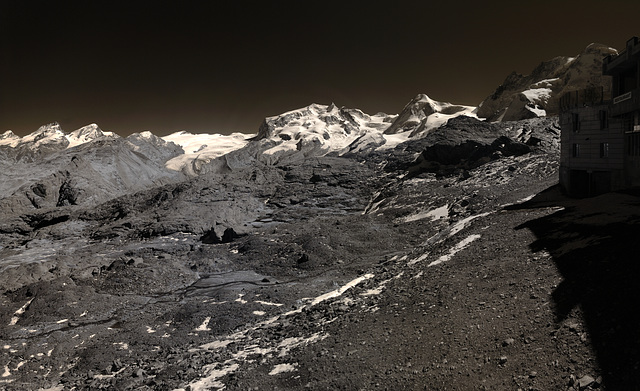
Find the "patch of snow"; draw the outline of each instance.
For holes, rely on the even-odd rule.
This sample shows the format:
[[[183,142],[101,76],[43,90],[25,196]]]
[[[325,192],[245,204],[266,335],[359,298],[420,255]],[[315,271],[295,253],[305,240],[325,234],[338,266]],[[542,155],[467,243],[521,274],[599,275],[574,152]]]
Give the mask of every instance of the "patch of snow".
[[[383,134],[384,139],[386,140],[385,144],[384,144],[375,149],[378,151],[385,150],[394,148],[398,145],[409,140],[410,139],[411,131],[407,131],[394,134]]]
[[[282,364],[277,364],[269,373],[270,376],[276,375],[281,373],[290,372],[296,371],[297,369],[298,364],[296,363],[292,364],[286,363]]]
[[[541,108],[537,105],[534,106],[536,107],[527,106],[524,107],[529,111],[533,113],[538,117],[543,117],[547,116],[546,110],[545,110]]]
[[[253,314],[259,316],[263,316],[267,313],[263,311],[253,311]]]
[[[216,369],[217,364],[206,365],[203,369],[207,372],[207,376],[197,381],[189,384],[192,391],[206,391],[212,388],[220,389],[226,387],[223,383],[218,380],[223,377],[230,373],[235,372],[240,366],[236,363],[233,364],[220,369]]]
[[[456,234],[466,227],[466,226],[474,220],[481,217],[485,217],[485,216],[489,215],[489,212],[485,212],[477,215],[470,216],[456,223],[451,229],[448,236],[450,237]]]
[[[34,299],[35,298],[32,298],[20,308],[14,312],[14,316],[10,319],[9,326],[16,325],[19,320],[19,317],[23,314]]]
[[[538,101],[539,102],[544,102],[544,103],[548,102],[552,92],[550,88],[533,88],[521,92],[526,96],[529,101],[534,102]]]
[[[448,213],[449,204],[444,205],[435,209],[424,211],[419,212],[411,215],[400,218],[397,220],[404,223],[411,222],[423,219],[428,218],[432,221],[447,217]]]
[[[482,235],[474,234],[464,239],[453,247],[452,247],[448,253],[440,257],[435,261],[431,262],[428,266],[429,267],[437,265],[447,261],[451,259],[455,254],[464,249],[468,246],[474,241],[480,238]]]
[[[225,340],[214,341],[200,346],[202,349],[209,350],[213,350],[222,348],[236,341],[233,339],[227,339]]]
[[[407,263],[407,266],[411,266],[418,263],[423,261],[428,258],[428,257],[430,254],[430,252],[426,252],[419,257],[415,259],[411,260]]]
[[[530,86],[532,88],[548,88],[552,87],[554,83],[560,80],[560,78],[551,78],[549,79],[544,79],[539,81],[535,83]]]
[[[101,380],[113,378],[123,372],[126,368],[127,367],[124,367],[119,370],[110,374],[106,375],[102,374],[96,374],[92,377],[95,379],[97,379]]]
[[[246,347],[231,355],[236,360],[246,359],[251,356],[257,355],[264,356],[274,351],[274,349],[270,347],[263,348],[259,346],[254,344],[255,345],[244,346]]]
[[[363,215],[366,214],[374,213],[379,209],[379,205],[386,199],[383,199],[375,203],[375,199],[381,195],[383,193],[380,191],[378,191],[374,193],[369,202],[362,213]]]
[[[362,296],[366,296],[377,295],[381,294],[384,287],[385,286],[378,286],[377,288],[371,289],[368,290],[360,294]]]
[[[301,337],[290,337],[283,340],[278,344],[277,348],[282,349],[278,355],[279,357],[283,357],[292,349],[296,347],[313,343],[326,339],[330,335],[326,334],[315,333],[307,338]]]
[[[297,149],[297,145],[293,143],[282,143],[282,144],[275,146],[264,151],[263,152],[264,154],[269,155],[275,155],[288,152],[296,151]]]
[[[206,317],[202,324],[195,329],[194,331],[211,331],[211,329],[207,327],[211,319],[211,317]]]
[[[362,296],[367,296],[376,295],[380,294],[389,282],[395,279],[401,278],[404,274],[404,272],[400,272],[400,273],[393,277],[388,279],[381,282],[380,283],[377,288],[367,290],[366,292],[359,294]],[[347,299],[342,300],[346,302],[347,302]],[[348,300],[352,301],[351,299]]]
[[[340,296],[346,291],[357,285],[363,281],[374,277],[374,274],[366,274],[362,276],[355,279],[351,281],[345,285],[333,291],[329,292],[317,297],[312,301],[311,306],[313,306],[328,299]]]
[[[11,376],[11,373],[8,366],[9,365],[5,365],[3,374],[1,376],[3,377],[7,377]]]
[[[147,332],[148,333],[155,333],[156,331],[156,330],[149,326],[146,326]]]
[[[256,303],[268,306],[275,306],[279,307],[284,305],[280,303],[275,303],[263,301],[262,301],[259,300],[254,302]]]
[[[504,207],[513,205],[517,205],[523,203],[524,203],[532,199],[536,196],[536,194],[532,194],[532,195],[522,198],[516,201],[516,202],[512,204],[508,204],[501,206]]]

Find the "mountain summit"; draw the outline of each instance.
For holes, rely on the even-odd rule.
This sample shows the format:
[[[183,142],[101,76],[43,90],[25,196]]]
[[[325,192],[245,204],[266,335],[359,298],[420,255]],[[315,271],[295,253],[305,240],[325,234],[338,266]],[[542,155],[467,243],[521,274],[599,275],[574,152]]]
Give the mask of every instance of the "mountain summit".
[[[435,101],[425,94],[419,94],[407,104],[388,129],[386,129],[385,134],[394,134],[411,131],[410,138],[445,124],[449,119],[462,115],[476,117],[476,107],[457,105],[451,103]]]
[[[10,131],[5,132],[0,138],[0,147],[5,146],[11,147],[20,152],[23,157],[27,157],[37,153],[60,151],[69,148],[103,137],[120,137],[111,132],[104,132],[95,124],[90,124],[67,134],[56,121],[42,126],[35,131],[23,137],[19,137]]]
[[[104,132],[99,128],[97,124],[93,123],[94,124],[87,125],[70,133],[66,137],[69,142],[69,148],[81,144],[88,142],[101,137],[117,137],[114,133],[110,132]]]
[[[558,99],[567,92],[596,87],[601,89],[605,97],[610,95],[610,81],[607,76],[602,76],[602,61],[604,57],[613,54],[617,54],[617,50],[602,44],[592,43],[585,48],[582,53],[574,57],[568,57],[560,56],[541,63],[528,75],[522,75],[515,72],[511,73],[499,87],[479,105],[477,115],[490,121],[508,121],[547,116],[553,116],[558,114]]]

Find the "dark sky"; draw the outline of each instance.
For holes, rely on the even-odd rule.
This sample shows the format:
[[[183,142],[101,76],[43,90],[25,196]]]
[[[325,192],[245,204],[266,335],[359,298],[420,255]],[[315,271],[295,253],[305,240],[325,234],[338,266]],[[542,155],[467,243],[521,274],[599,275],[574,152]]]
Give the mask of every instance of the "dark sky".
[[[90,123],[123,135],[148,129],[161,136],[179,130],[215,133],[256,132],[263,118],[318,102],[361,109],[368,113],[398,113],[417,93],[427,93],[432,99],[476,106],[513,71],[528,74],[539,62],[561,55],[576,55],[593,41],[621,48],[629,37],[640,34],[640,4],[637,0],[583,1],[412,1],[316,1],[312,2],[182,1],[95,1],[73,2],[0,0],[0,133],[10,129],[20,136],[34,131],[41,125],[56,121],[68,132]]]

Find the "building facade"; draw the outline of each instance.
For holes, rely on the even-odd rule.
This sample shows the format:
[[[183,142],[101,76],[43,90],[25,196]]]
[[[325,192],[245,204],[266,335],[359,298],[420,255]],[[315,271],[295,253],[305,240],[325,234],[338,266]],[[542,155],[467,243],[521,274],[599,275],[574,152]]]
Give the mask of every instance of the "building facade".
[[[640,45],[636,36],[627,42],[626,49],[618,55],[606,57],[603,61],[603,74],[611,77],[611,96],[605,96],[602,88],[594,88],[566,93],[560,100],[561,151],[560,172],[560,184],[565,192],[572,196],[586,197],[640,185],[640,84]]]

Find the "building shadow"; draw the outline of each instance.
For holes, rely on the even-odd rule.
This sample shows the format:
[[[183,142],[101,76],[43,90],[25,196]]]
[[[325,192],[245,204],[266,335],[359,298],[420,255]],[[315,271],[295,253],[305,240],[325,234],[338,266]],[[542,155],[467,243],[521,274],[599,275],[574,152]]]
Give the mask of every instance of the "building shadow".
[[[547,207],[559,207],[555,213],[526,222],[515,229],[530,229],[537,238],[530,246],[533,251],[547,250],[550,254],[564,279],[551,294],[557,322],[562,322],[576,306],[580,306],[591,342],[603,375],[604,386],[610,390],[640,390],[640,194],[638,190],[605,194],[597,197],[584,199],[572,199],[564,196],[556,185],[540,193],[529,201],[506,209],[523,209]]]

